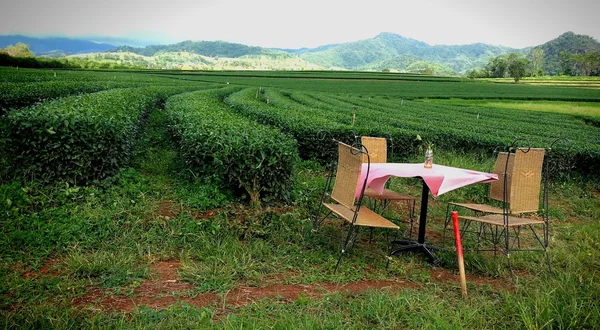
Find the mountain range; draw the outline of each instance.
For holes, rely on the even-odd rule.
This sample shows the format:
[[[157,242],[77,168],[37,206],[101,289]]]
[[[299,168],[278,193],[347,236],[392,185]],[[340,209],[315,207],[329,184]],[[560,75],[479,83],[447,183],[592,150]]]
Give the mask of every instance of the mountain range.
[[[41,38],[37,37],[31,37],[19,35],[8,35],[6,36],[0,36],[0,48],[4,48],[10,45],[14,45],[20,42],[28,45],[30,50],[37,56],[51,56],[56,57],[74,54],[79,54],[97,52],[105,52],[116,47],[115,45],[104,43],[98,43],[93,41],[63,37],[45,37]]]
[[[600,43],[591,37],[568,32],[544,44],[521,49],[478,43],[466,45],[432,45],[392,33],[381,33],[373,38],[340,44],[325,45],[314,48],[288,49],[274,49],[250,46],[222,41],[188,41],[167,45],[153,45],[144,47],[118,46],[86,40],[63,38],[37,38],[21,36],[0,36],[0,48],[20,42],[27,44],[36,56],[65,57],[98,61],[127,61],[131,65],[150,67],[207,69],[329,69],[422,72],[426,70],[431,73],[443,75],[463,74],[471,70],[485,66],[492,57],[514,52],[528,54],[532,48],[538,47],[544,50],[546,72],[556,74],[560,67],[560,52],[579,53],[591,51],[600,51]]]

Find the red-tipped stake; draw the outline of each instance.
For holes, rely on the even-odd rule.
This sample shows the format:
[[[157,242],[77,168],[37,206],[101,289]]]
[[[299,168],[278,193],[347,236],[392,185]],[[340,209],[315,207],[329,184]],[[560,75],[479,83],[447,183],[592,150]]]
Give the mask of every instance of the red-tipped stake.
[[[456,245],[456,249],[458,258],[458,262],[460,278],[462,295],[463,298],[466,298],[467,296],[466,275],[465,274],[463,254],[462,245],[459,226],[458,221],[458,215],[457,211],[453,211],[452,214],[453,225]]]

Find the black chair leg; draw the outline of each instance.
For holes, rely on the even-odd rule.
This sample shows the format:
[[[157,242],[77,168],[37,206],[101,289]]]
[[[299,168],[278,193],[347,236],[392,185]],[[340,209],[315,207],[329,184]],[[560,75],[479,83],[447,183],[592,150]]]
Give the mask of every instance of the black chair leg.
[[[445,246],[446,233],[448,225],[449,225],[450,206],[448,203],[444,225],[442,239],[442,246]]]
[[[358,234],[358,228],[355,227],[357,226],[350,225],[348,231],[348,235],[347,233],[346,238],[342,246],[341,252],[335,267],[334,269],[334,273],[336,273],[342,258],[345,253],[347,252],[348,248],[351,244],[349,243],[353,240],[352,236],[354,231],[356,231],[355,237],[355,239]]]
[[[544,252],[545,252],[546,264],[547,262],[548,269],[550,273],[552,273],[552,269],[551,267],[549,254],[547,250],[547,247]]]
[[[516,277],[513,270],[509,251],[508,253],[506,253],[507,260],[508,264],[508,266],[513,282],[516,280]]]

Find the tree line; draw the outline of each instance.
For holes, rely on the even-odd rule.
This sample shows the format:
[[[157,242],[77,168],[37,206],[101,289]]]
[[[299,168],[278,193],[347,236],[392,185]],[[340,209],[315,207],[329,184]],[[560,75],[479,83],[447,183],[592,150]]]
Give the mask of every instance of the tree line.
[[[528,56],[518,53],[510,53],[492,57],[486,65],[482,68],[474,69],[468,73],[468,78],[501,78],[512,77],[517,82],[524,77],[534,77],[546,75],[544,62],[545,60],[544,49],[537,47],[531,50]],[[581,76],[600,76],[600,51],[591,51],[583,53],[570,53],[566,51],[561,51],[559,55],[560,63],[560,75]]]
[[[56,59],[41,57],[35,57],[34,53],[30,50],[28,45],[22,43],[18,43],[15,45],[9,45],[8,47],[0,49],[0,66],[10,67],[33,68],[54,68],[81,69],[139,69],[146,68],[142,66],[114,63],[101,62],[81,59]]]

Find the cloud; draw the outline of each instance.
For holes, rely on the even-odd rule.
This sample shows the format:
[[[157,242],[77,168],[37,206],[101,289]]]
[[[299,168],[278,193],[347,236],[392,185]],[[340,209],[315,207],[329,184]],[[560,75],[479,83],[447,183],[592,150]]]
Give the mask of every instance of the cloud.
[[[595,21],[595,13],[600,12],[600,3],[583,0],[559,1],[555,0],[539,1],[500,0],[492,1],[468,0],[372,0],[367,2],[308,0],[294,2],[269,0],[199,0],[141,1],[121,0],[91,1],[59,0],[53,1],[19,0],[0,4],[0,34],[23,33],[33,35],[48,34],[74,36],[89,35],[141,39],[158,43],[192,40],[222,40],[266,47],[299,48],[371,38],[381,32],[391,32],[433,44],[464,44],[478,42],[522,48],[543,43],[567,31],[589,35],[600,39],[600,29]]]

